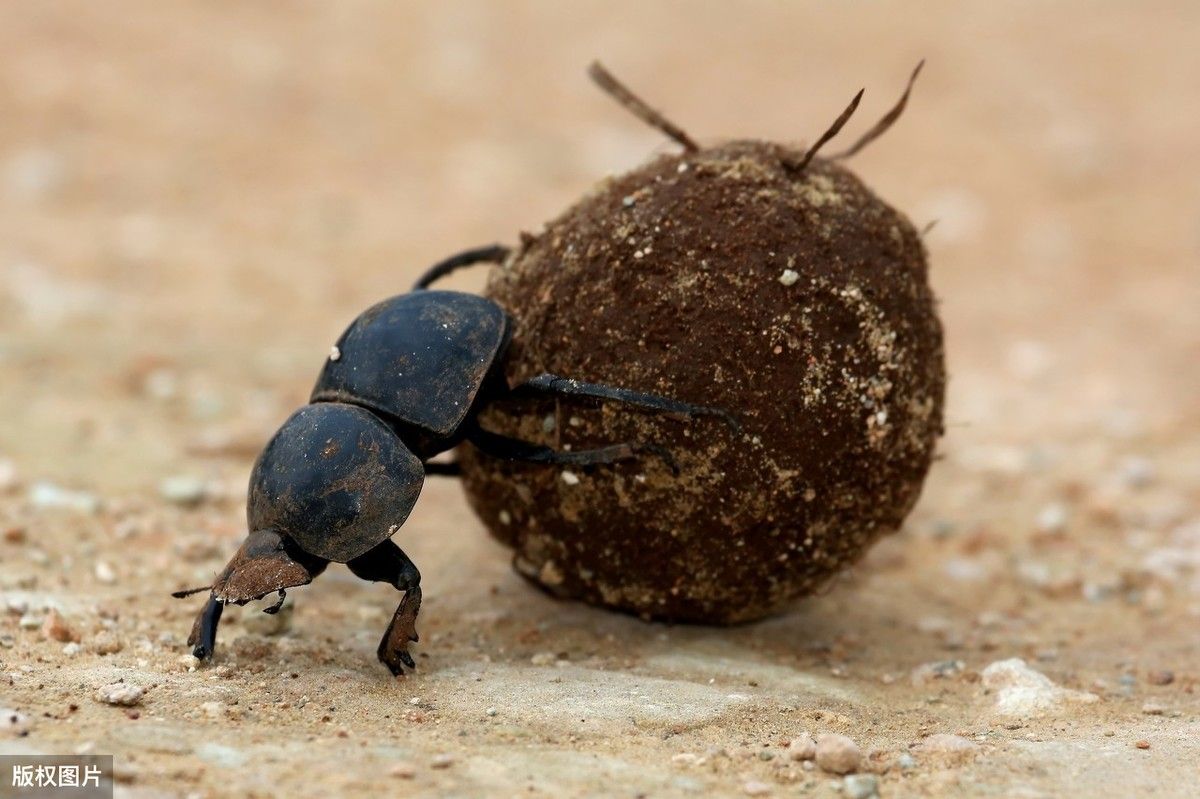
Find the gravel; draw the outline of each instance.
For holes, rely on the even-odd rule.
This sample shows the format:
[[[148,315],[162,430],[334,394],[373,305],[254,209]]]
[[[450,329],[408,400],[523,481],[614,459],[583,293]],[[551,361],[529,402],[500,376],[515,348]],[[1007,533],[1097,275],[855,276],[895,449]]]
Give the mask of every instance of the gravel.
[[[858,745],[850,738],[841,734],[822,734],[817,737],[815,759],[817,764],[822,770],[835,774],[848,774],[859,769],[863,761],[862,753]]]
[[[113,683],[100,687],[96,692],[95,697],[97,701],[115,706],[130,707],[140,704],[144,696],[144,689],[138,686],[124,683]]]
[[[875,775],[867,774],[854,774],[846,776],[843,780],[843,786],[844,794],[851,799],[872,799],[879,796],[879,781]]]

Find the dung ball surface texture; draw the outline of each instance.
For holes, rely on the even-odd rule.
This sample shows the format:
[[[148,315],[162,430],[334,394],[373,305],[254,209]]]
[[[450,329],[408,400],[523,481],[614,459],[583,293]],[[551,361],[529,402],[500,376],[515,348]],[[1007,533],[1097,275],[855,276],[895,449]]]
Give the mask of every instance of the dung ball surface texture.
[[[896,530],[916,502],[941,431],[945,375],[942,336],[921,239],[908,220],[874,195],[846,168],[819,158],[800,171],[801,150],[769,143],[741,140],[682,155],[662,155],[639,169],[604,182],[523,246],[490,280],[486,293],[512,315],[516,326],[506,374],[513,384],[543,372],[624,387],[726,409],[741,420],[740,433],[711,418],[688,420],[651,415],[617,405],[563,400],[510,401],[485,410],[480,422],[490,430],[562,449],[578,450],[620,442],[651,442],[667,448],[678,462],[679,475],[654,456],[589,469],[504,462],[462,447],[464,483],[471,504],[494,535],[513,548],[519,572],[554,593],[652,618],[725,624],[757,618],[814,591],[886,533]]]

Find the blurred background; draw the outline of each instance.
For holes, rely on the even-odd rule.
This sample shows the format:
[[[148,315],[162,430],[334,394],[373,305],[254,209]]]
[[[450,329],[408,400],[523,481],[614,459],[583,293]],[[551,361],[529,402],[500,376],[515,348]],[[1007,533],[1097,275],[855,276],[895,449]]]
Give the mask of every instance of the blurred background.
[[[0,29],[0,261],[4,379],[0,401],[19,429],[3,428],[2,447],[23,451],[32,433],[36,466],[66,479],[88,479],[115,457],[133,461],[102,472],[129,488],[173,456],[159,424],[205,424],[210,418],[167,418],[162,408],[99,405],[155,364],[175,365],[179,379],[210,399],[200,414],[243,413],[254,389],[305,391],[328,343],[361,308],[402,289],[427,263],[466,246],[514,238],[560,212],[601,176],[630,168],[669,145],[596,91],[583,71],[597,57],[703,141],[743,136],[803,142],[816,136],[858,87],[868,87],[857,130],[891,104],[915,61],[929,61],[904,122],[853,164],[869,185],[920,225],[938,220],[927,241],[948,327],[953,384],[951,420],[974,425],[1012,424],[1017,401],[1027,424],[1074,424],[1097,408],[1152,404],[1196,413],[1200,243],[1200,120],[1195,99],[1200,11],[1191,3],[1039,4],[866,4],[831,9],[804,3],[129,4],[120,13],[85,3],[50,2],[9,6]]]
[[[1015,652],[1117,704],[1080,725],[1088,734],[1170,722],[1170,714],[1141,714],[1146,669],[1195,670],[1200,579],[1200,5],[1190,2],[929,3],[635,2],[378,3],[350,0],[334,3],[7,3],[0,15],[0,519],[14,533],[0,554],[13,567],[1,588],[70,589],[73,603],[129,603],[116,634],[151,641],[173,629],[154,657],[174,664],[191,612],[157,597],[220,566],[241,535],[241,491],[257,448],[306,395],[332,340],[360,310],[405,288],[427,264],[466,247],[515,239],[562,211],[601,177],[631,168],[671,146],[593,87],[584,70],[595,57],[702,142],[741,137],[810,142],[864,85],[865,101],[844,135],[854,137],[892,104],[917,60],[928,60],[904,118],[851,165],[876,192],[924,227],[950,351],[949,434],[909,531],[881,545],[857,575],[789,617],[731,633],[747,656],[790,668],[841,668],[859,699],[926,660],[963,659],[970,670]],[[662,646],[659,628],[573,606],[568,611],[520,585],[450,483],[438,483],[414,515],[406,547],[425,572],[435,655],[446,668],[480,658],[524,664],[539,651],[609,648],[546,631],[620,637],[635,661]],[[879,746],[903,747],[923,730],[979,731],[968,678],[922,720],[882,721],[844,694],[831,703]],[[308,620],[350,654],[332,666],[372,674],[375,627],[314,585]],[[1163,701],[1185,715],[1146,756],[1159,767],[1196,759],[1196,705],[1190,691]],[[473,613],[496,605],[539,632],[524,646],[486,636],[505,625]],[[33,639],[1,654],[14,664],[58,656]],[[1065,753],[1003,749],[1014,762],[1067,763]],[[670,745],[636,738],[647,756],[669,772]],[[921,702],[906,678],[886,702]],[[722,639],[678,632],[705,654]],[[171,770],[151,763],[143,778],[166,784]],[[840,641],[832,651],[787,646],[811,640]],[[1021,778],[1052,791],[1056,771]],[[486,276],[476,271],[452,284],[477,289]],[[480,584],[459,594],[464,564]],[[646,673],[682,680],[676,663]],[[984,757],[978,779],[1005,767]],[[49,727],[48,741],[83,734]],[[777,690],[796,708],[796,683]],[[80,609],[75,626],[102,624]]]

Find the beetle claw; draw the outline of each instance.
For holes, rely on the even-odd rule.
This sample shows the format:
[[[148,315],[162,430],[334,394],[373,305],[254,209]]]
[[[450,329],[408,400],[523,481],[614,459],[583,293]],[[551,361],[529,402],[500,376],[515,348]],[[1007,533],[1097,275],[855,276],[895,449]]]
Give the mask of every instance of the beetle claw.
[[[408,642],[416,642],[419,637],[414,626],[421,603],[421,591],[418,585],[408,590],[399,604],[391,621],[380,642],[377,652],[378,659],[395,675],[403,674],[403,665],[415,670],[416,664],[407,648]]]

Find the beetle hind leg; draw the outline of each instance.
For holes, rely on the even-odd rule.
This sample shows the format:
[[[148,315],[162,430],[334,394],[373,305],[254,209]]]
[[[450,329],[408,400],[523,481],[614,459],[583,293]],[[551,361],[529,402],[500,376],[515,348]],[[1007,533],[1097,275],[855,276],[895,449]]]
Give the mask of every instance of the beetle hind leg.
[[[735,432],[740,432],[740,425],[732,415],[723,409],[683,402],[659,395],[602,384],[590,383],[545,373],[534,377],[512,388],[508,395],[515,398],[537,396],[570,397],[612,401],[643,410],[691,418],[706,416],[715,417],[721,420]]]
[[[421,604],[420,574],[418,569],[399,547],[390,540],[386,540],[363,555],[349,561],[347,565],[356,576],[366,580],[388,583],[405,594],[398,606],[381,640],[377,650],[378,659],[395,675],[403,674],[404,667],[414,670],[416,665],[409,651],[409,644],[419,640],[415,625]]]
[[[544,446],[494,433],[476,426],[467,433],[467,440],[486,455],[504,460],[557,465],[589,466],[610,464],[635,458],[645,454],[651,454],[661,459],[676,475],[679,470],[677,462],[667,449],[651,443],[628,442],[590,449],[567,451],[560,451]]]

